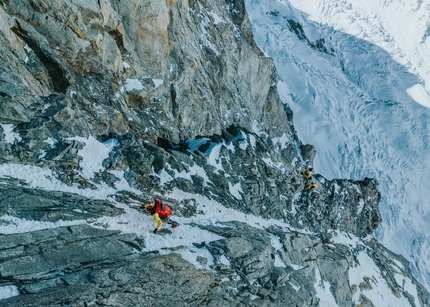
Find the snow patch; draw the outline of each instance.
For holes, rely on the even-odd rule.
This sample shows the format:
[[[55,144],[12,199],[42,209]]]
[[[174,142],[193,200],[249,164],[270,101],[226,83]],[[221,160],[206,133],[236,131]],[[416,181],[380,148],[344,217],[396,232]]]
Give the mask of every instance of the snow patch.
[[[284,166],[281,162],[277,162],[276,164],[268,157],[263,157],[261,160],[269,166],[277,169],[283,173],[285,172],[285,170]],[[283,197],[282,194],[281,197]]]
[[[275,147],[277,146],[279,150],[282,150],[286,148],[287,144],[290,144],[290,139],[286,133],[285,133],[280,137],[278,137],[272,138],[272,141]]]
[[[403,295],[399,298],[393,295],[389,286],[383,277],[382,273],[371,258],[364,252],[360,252],[357,256],[358,265],[349,269],[349,276],[350,286],[357,285],[357,292],[354,294],[352,299],[354,303],[359,304],[360,293],[371,300],[374,306],[411,306],[407,299]],[[359,287],[361,283],[367,284],[367,287]],[[419,298],[415,297],[417,303]]]
[[[258,136],[262,138],[269,136],[263,131],[263,130],[259,122],[255,120],[252,122],[251,131],[254,133]]]
[[[296,292],[300,290],[301,287],[300,286],[296,286],[296,285],[290,282],[289,283]]]
[[[229,185],[229,190],[232,195],[237,199],[240,200],[242,200],[242,196],[241,193],[243,193],[240,182],[234,185],[229,182],[228,181]]]
[[[277,267],[285,268],[286,266],[286,265],[280,256],[279,251],[282,251],[283,247],[283,245],[281,242],[279,237],[271,234],[270,236],[271,242],[272,247],[274,248],[275,252],[274,266]]]
[[[33,50],[26,44],[24,47],[24,49],[25,49],[27,53],[29,53]]]
[[[359,202],[357,209],[357,216],[360,215],[364,207],[365,202],[364,201],[363,199],[360,199]]]
[[[275,253],[274,266],[277,267],[281,268],[285,268],[287,267],[283,260],[281,258],[279,254],[280,253]]]
[[[221,54],[217,47],[211,40],[211,35],[209,35],[206,29],[210,27],[210,20],[208,16],[206,15],[200,14],[202,21],[200,25],[201,34],[200,37],[200,42],[201,40],[203,46],[205,46],[210,49],[218,56],[222,55]]]
[[[271,240],[271,244],[274,249],[277,250],[282,250],[283,248],[283,244],[282,244],[280,239],[279,237],[272,234],[270,236]]]
[[[23,233],[45,229],[55,228],[64,226],[68,226],[84,224],[87,222],[83,220],[65,221],[61,220],[54,222],[45,222],[30,220],[22,219],[17,217],[6,215],[0,217],[1,224],[0,222],[0,234],[10,234]]]
[[[135,91],[133,90],[140,91],[144,89],[143,85],[139,79],[126,79],[125,89],[129,92],[130,91]]]
[[[362,244],[359,238],[351,234],[343,232],[336,231],[332,233],[334,234],[330,240],[330,241],[335,244],[340,244],[348,246],[352,248],[355,248],[357,245]]]
[[[225,23],[225,20],[221,17],[215,13],[213,12],[212,12],[207,13],[214,19],[213,22],[216,26],[217,25],[221,23]]]
[[[209,156],[207,160],[207,162],[208,164],[213,166],[219,171],[224,171],[221,161],[220,154],[221,148],[222,150],[223,143],[211,143],[210,147],[207,149],[206,154],[210,155]]]
[[[416,84],[411,87],[407,89],[407,92],[410,97],[418,103],[428,108],[430,108],[430,96],[428,92],[425,88],[425,87],[419,84]]]
[[[164,84],[164,80],[162,79],[152,79],[153,82],[155,86],[155,89]]]
[[[249,143],[247,139],[247,135],[244,132],[240,131],[240,132],[236,137],[236,138],[239,142],[239,148],[243,149],[241,150],[246,150]]]
[[[39,188],[52,191],[60,191],[79,194],[79,195],[95,199],[108,199],[110,195],[117,193],[117,189],[108,186],[104,183],[100,184],[95,184],[97,188],[96,190],[79,188],[77,184],[74,184],[70,186],[65,184],[57,179],[51,169],[29,165],[25,165],[9,163],[7,164],[0,164],[0,177],[21,179],[25,181],[30,188]],[[116,187],[139,194],[141,194],[141,192],[129,186],[125,179],[120,177],[121,181],[116,183]]]
[[[339,307],[331,291],[330,290],[330,283],[326,281],[323,281],[321,275],[320,271],[318,267],[315,268],[316,281],[314,285],[314,287],[316,291],[316,295],[319,299],[319,306],[322,306]],[[382,305],[375,305],[378,306],[384,306]]]
[[[256,139],[254,135],[250,134],[247,136],[249,137],[249,141],[251,145],[254,150],[256,149]]]
[[[82,174],[84,178],[90,179],[94,177],[95,173],[103,170],[104,168],[102,164],[105,159],[108,158],[110,153],[113,148],[119,145],[118,141],[116,139],[112,139],[105,142],[104,143],[100,142],[90,135],[88,139],[81,137],[74,137],[69,139],[73,140],[77,140],[85,143],[85,145],[82,149],[78,151],[78,155],[82,157],[82,159],[80,162],[80,166],[82,169]]]
[[[11,297],[18,296],[19,294],[18,288],[15,286],[3,286],[1,287],[0,288],[0,300],[6,299]]]
[[[248,142],[246,140],[242,140],[239,142],[239,146],[242,150],[246,150],[247,146],[248,146]]]
[[[5,143],[12,143],[12,145],[15,141],[19,142],[23,139],[18,135],[20,134],[13,132],[13,130],[15,127],[15,125],[11,124],[0,124],[3,130],[4,138]]]
[[[162,169],[159,173],[155,173],[153,170],[153,175],[154,175],[160,179],[160,186],[165,186],[165,184],[173,180],[175,178],[169,174],[165,169]]]
[[[223,264],[227,266],[231,266],[231,264],[229,260],[227,259],[225,255],[221,255],[221,257],[219,259],[219,263]]]

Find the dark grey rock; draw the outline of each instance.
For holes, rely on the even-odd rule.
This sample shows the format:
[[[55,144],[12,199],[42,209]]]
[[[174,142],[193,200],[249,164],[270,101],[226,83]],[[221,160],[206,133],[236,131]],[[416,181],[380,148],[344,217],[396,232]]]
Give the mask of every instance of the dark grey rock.
[[[206,265],[208,261],[207,258],[201,256],[197,256],[197,260],[200,264],[205,265]]]
[[[54,222],[60,220],[82,220],[96,218],[103,216],[114,216],[122,214],[123,210],[118,208],[113,204],[108,201],[89,199],[76,194],[56,191],[48,191],[40,189],[33,189],[22,187],[7,185],[0,185],[0,215],[6,214],[29,220],[33,220]]]
[[[303,158],[304,162],[308,164],[308,165],[312,165],[313,163],[314,158],[316,154],[316,150],[315,150],[314,146],[310,145],[311,144],[308,144],[304,145],[300,145],[300,151]]]
[[[128,262],[122,261],[108,265],[94,265],[73,278],[67,278],[73,274],[67,273],[61,276],[62,282],[58,281],[58,285],[53,285],[42,292],[31,294],[24,294],[0,302],[0,306],[90,306],[94,305],[113,306],[151,306],[155,305],[168,306],[179,304],[190,306],[201,306],[209,293],[210,285],[220,283],[209,274],[199,271],[175,253],[167,255],[153,258],[137,257]]]
[[[249,280],[257,279],[269,274],[273,267],[273,250],[271,244],[270,239],[264,231],[260,231],[245,224],[236,222],[233,222],[224,224],[225,227],[213,227],[208,226],[204,228],[223,236],[227,239],[210,242],[208,248],[214,256],[216,261],[220,261],[220,256],[224,255],[230,262],[233,268],[242,276]],[[243,237],[243,233],[247,233],[247,237]]]
[[[116,231],[100,230],[84,225],[61,227],[48,230],[42,230],[29,233],[6,235],[2,235],[0,250],[0,276],[4,279],[30,282],[39,279],[44,279],[58,277],[62,272],[80,270],[85,267],[106,261],[113,261],[122,257],[133,254],[134,250],[138,250],[143,247],[143,242],[134,235],[120,234]]]

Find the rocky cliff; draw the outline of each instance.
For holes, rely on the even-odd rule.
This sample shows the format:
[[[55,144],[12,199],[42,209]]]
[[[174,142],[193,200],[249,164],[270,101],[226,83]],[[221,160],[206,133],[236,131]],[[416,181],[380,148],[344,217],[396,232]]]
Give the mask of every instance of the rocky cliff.
[[[328,180],[317,174],[309,181],[299,173],[311,164],[315,153],[313,146],[301,144],[294,129],[292,112],[278,97],[276,71],[271,59],[264,56],[254,42],[243,0],[90,1],[72,0],[2,0],[0,10],[0,123],[0,224],[2,232],[0,243],[0,289],[15,289],[15,294],[0,301],[0,306],[174,306],[379,306],[380,298],[394,306],[429,306],[429,294],[413,277],[405,260],[387,250],[370,236],[381,220],[378,210],[379,194],[375,180]],[[181,226],[171,231],[164,227],[157,235],[152,234],[153,222],[139,207],[159,197],[170,204]],[[317,184],[315,189],[305,188],[312,180]]]

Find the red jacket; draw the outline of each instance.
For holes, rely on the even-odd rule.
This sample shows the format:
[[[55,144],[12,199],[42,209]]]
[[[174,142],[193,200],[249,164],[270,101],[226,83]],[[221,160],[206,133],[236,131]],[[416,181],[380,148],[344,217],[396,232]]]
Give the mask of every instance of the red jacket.
[[[159,216],[163,218],[167,218],[171,214],[171,210],[169,206],[165,204],[164,204],[159,200],[157,199],[155,202],[155,207],[154,209],[156,214],[157,212]]]

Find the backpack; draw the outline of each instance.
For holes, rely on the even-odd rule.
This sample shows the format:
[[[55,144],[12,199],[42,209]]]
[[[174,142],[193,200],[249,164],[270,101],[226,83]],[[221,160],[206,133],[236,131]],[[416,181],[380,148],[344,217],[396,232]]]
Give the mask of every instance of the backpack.
[[[155,212],[153,213],[158,213],[159,216],[163,218],[165,218],[169,216],[171,211],[169,206],[165,204],[163,204],[158,198],[155,202],[154,210]]]
[[[168,218],[166,217],[170,216],[171,212],[171,208],[167,205],[163,203],[162,202],[161,207],[157,212],[158,213],[160,217],[164,218]]]

